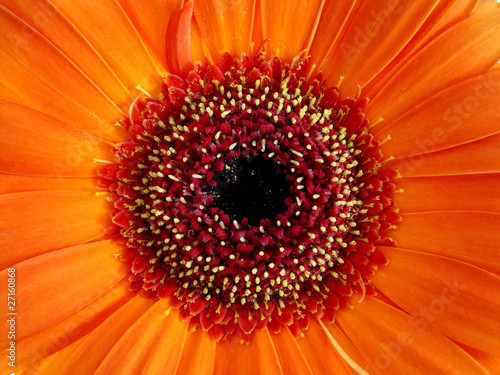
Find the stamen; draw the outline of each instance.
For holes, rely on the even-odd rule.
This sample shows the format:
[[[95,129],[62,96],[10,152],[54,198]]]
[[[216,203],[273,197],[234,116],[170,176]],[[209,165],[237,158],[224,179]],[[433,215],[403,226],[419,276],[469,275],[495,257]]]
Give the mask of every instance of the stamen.
[[[243,54],[238,60],[225,53],[220,66],[199,64],[185,78],[169,75],[166,88],[160,99],[153,98],[145,91],[132,103],[129,120],[122,122],[131,135],[131,139],[115,146],[118,163],[94,159],[103,164],[99,186],[114,204],[113,226],[108,233],[119,233],[127,249],[119,258],[131,265],[131,287],[160,298],[170,297],[185,319],[209,331],[215,341],[234,334],[247,341],[254,330],[266,326],[275,333],[284,325],[299,337],[311,318],[334,320],[337,309],[348,308],[351,295],[374,295],[375,291],[368,277],[387,262],[375,245],[388,241],[386,234],[400,219],[391,197],[395,189],[396,172],[384,168],[388,159],[383,159],[377,144],[367,130],[369,123],[362,111],[367,102],[359,89],[354,98],[340,100],[339,87],[326,90],[300,53],[288,66],[278,58],[266,59],[261,50],[254,60]]]

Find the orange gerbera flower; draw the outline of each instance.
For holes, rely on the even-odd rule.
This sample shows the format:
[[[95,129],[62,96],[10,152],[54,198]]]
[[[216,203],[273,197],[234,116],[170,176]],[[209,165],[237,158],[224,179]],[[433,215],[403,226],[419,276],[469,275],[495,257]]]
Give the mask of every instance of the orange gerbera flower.
[[[500,166],[500,12],[495,1],[368,1],[194,0],[108,1],[22,0],[0,2],[0,223],[2,310],[2,373],[43,374],[488,374],[500,372],[500,215],[498,190]]]

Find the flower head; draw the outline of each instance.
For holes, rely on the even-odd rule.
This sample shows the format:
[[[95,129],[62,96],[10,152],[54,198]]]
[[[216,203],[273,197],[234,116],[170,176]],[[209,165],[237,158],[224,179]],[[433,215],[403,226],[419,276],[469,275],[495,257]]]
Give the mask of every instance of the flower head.
[[[31,373],[301,374],[356,373],[493,373],[498,370],[500,285],[498,256],[497,162],[500,91],[499,58],[500,13],[493,2],[395,1],[387,3],[316,1],[291,3],[279,1],[158,1],[143,3],[121,0],[89,5],[55,0],[1,5],[0,60],[0,186],[2,265],[1,277],[10,294],[4,310],[14,317],[2,339],[11,357],[1,365]]]

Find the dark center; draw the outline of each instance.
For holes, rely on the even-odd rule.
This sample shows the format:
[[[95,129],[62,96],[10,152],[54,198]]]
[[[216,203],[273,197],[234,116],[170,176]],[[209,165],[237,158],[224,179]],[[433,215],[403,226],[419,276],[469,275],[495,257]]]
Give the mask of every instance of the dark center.
[[[214,195],[214,204],[222,210],[233,220],[240,222],[247,217],[249,225],[259,226],[261,219],[268,219],[274,221],[276,215],[286,210],[285,201],[289,194],[291,184],[286,178],[280,167],[263,156],[251,156],[237,158],[228,163],[223,170],[213,176],[218,185],[210,188],[208,193]]]

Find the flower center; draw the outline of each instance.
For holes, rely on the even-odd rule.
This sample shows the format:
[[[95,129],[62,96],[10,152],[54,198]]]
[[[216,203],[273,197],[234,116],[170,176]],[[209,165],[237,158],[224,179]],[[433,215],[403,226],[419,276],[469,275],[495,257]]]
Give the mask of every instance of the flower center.
[[[122,254],[122,260],[131,264],[131,284],[161,298],[170,298],[185,319],[206,330],[217,340],[233,334],[247,341],[255,329],[267,326],[276,333],[287,325],[295,335],[306,329],[312,317],[334,320],[336,311],[349,306],[351,294],[375,294],[368,277],[380,266],[388,262],[375,245],[388,241],[383,235],[400,220],[391,198],[396,173],[380,170],[381,152],[367,129],[368,121],[362,112],[368,100],[356,98],[340,101],[339,88],[323,89],[320,76],[307,78],[307,63],[299,59],[286,66],[277,57],[269,60],[261,53],[252,60],[244,54],[238,60],[225,53],[220,66],[200,64],[185,78],[169,75],[163,95],[157,99],[147,97],[134,102],[126,125],[133,139],[117,146],[116,153],[119,163],[102,168],[100,186],[110,191],[116,209],[113,219],[128,250]]]
[[[241,157],[228,163],[222,171],[214,174],[213,178],[217,183],[216,187],[209,186],[205,193],[213,196],[215,206],[219,207],[233,221],[241,222],[246,218],[250,226],[259,226],[261,220],[267,220],[275,221],[276,215],[286,210],[285,200],[289,195],[290,183],[277,165],[262,156],[256,156],[252,154],[248,157]]]

